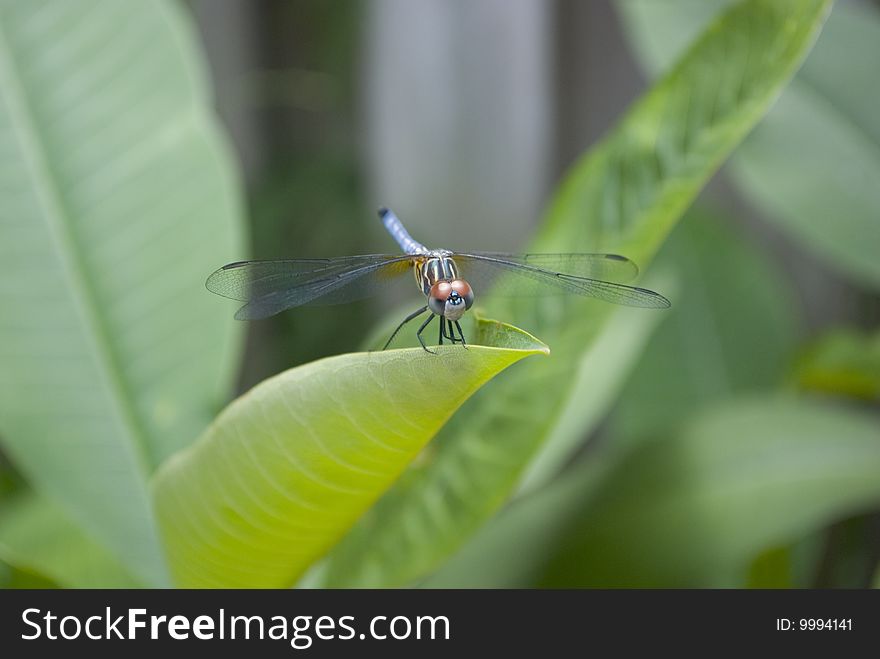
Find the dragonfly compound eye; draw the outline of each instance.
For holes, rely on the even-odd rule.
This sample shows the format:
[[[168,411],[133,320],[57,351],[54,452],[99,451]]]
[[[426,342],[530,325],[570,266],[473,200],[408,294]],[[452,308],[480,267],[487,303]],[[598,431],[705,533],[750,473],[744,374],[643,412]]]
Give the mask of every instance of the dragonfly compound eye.
[[[470,285],[465,280],[453,280],[450,284],[454,292],[458,294],[463,300],[465,304],[465,309],[470,309],[474,301],[474,294]]]
[[[428,297],[428,306],[431,312],[442,317],[446,312],[446,305],[449,298],[454,291],[449,281],[439,281],[431,287]]]
[[[432,289],[432,293],[436,289],[440,300],[444,301],[442,314],[447,320],[456,321],[460,319],[467,309],[469,309],[473,301],[473,293],[469,285],[462,280],[454,280],[450,282],[439,282]],[[429,305],[432,303],[429,298]]]

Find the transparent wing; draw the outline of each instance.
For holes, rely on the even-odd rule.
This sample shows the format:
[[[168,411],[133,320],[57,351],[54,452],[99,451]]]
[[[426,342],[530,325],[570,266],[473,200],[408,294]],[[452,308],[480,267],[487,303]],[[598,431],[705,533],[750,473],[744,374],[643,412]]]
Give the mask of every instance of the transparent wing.
[[[639,268],[634,262],[623,256],[615,254],[593,253],[538,253],[516,254],[485,252],[470,252],[459,256],[468,257],[489,264],[489,268],[497,271],[497,267],[493,265],[497,260],[508,264],[530,266],[547,271],[564,273],[574,276],[614,282],[630,282],[639,275]]]
[[[374,295],[385,284],[410,270],[413,257],[409,255],[384,255],[380,254],[320,259],[299,259],[244,261],[227,264],[210,275],[206,282],[208,290],[222,296],[246,302],[234,316],[240,320],[253,320],[267,317],[293,307],[309,304],[340,304]]]
[[[554,292],[580,295],[622,305],[652,308],[667,308],[671,303],[660,294],[643,288],[621,284],[609,280],[628,281],[638,275],[638,267],[631,261],[622,256],[611,254],[530,254],[514,255],[495,253],[456,253],[452,254],[462,276],[474,287],[477,294],[490,290],[495,294],[522,296],[546,295]]]

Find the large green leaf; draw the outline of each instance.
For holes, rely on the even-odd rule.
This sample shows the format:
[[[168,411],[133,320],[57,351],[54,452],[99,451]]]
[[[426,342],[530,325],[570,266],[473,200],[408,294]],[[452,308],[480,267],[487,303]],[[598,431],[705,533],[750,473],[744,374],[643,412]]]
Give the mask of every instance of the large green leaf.
[[[880,201],[880,189],[875,183],[880,177],[880,96],[877,89],[877,64],[880,60],[880,13],[874,8],[838,2],[814,50],[779,102],[732,158],[730,170],[738,187],[787,233],[826,260],[833,267],[875,287],[880,286],[880,222],[876,222]],[[675,55],[729,0],[676,0],[659,3],[652,0],[618,0],[632,42],[646,68],[653,73],[663,69]]]
[[[804,399],[735,400],[705,412],[680,432],[644,444],[612,465],[588,461],[539,493],[514,504],[425,585],[448,587],[475,585],[487,587],[534,586],[564,587],[621,586],[662,587],[742,586],[754,579],[753,562],[768,551],[792,542],[840,517],[864,511],[880,503],[880,426],[875,415]],[[516,556],[498,560],[511,547],[517,547]]]
[[[55,504],[32,493],[24,493],[5,501],[0,509],[0,559],[14,568],[19,577],[38,576],[68,588],[131,588],[139,585],[107,550],[94,542],[73,525]]]
[[[722,161],[759,120],[803,59],[819,30],[830,3],[824,0],[748,0],[737,5],[707,32],[645,97],[635,104],[614,131],[573,168],[550,207],[544,225],[532,247],[535,251],[618,251],[646,267],[678,219]],[[585,353],[593,345],[609,315],[609,307],[574,299],[489,300],[493,314],[539,333],[554,348],[552,357],[540,364],[525,364],[522,378],[495,384],[476,395],[442,432],[431,460],[404,480],[344,542],[329,564],[326,583],[334,585],[401,585],[432,571],[505,501],[531,457],[551,433],[566,403]]]
[[[437,347],[438,354],[429,354],[420,348],[340,355],[295,368],[261,383],[223,411],[195,445],[171,458],[157,474],[154,488],[158,512],[175,581],[182,586],[289,587],[311,563],[322,556],[383,493],[451,415],[476,389],[509,365],[529,355],[545,353],[547,347],[529,335],[508,325],[482,320],[471,337],[478,345]]]
[[[204,292],[203,279],[218,263],[241,255],[238,189],[210,104],[190,28],[177,5],[164,1],[77,0],[20,2],[0,1],[0,188],[4,193],[0,212],[0,434],[9,455],[33,486],[63,507],[68,515],[150,584],[166,583],[167,574],[151,511],[147,482],[155,464],[199,435],[227,394],[238,345],[229,309]]]

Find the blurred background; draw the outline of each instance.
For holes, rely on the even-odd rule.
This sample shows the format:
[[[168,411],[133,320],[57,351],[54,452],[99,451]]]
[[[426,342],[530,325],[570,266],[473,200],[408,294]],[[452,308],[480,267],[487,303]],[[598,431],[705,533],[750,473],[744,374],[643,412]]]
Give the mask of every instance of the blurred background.
[[[526,242],[554,185],[573,160],[604,134],[650,82],[637,60],[637,24],[626,33],[626,2],[558,0],[421,1],[389,0],[188,0],[205,48],[215,88],[217,109],[230,135],[248,185],[253,257],[320,256],[395,251],[374,213],[380,204],[394,208],[416,238],[425,244],[512,252]],[[722,172],[705,194],[737,231],[766,250],[796,290],[806,330],[813,334],[844,323],[871,328],[878,321],[877,297],[780,233],[753,202],[733,189]],[[378,311],[364,303],[347,307],[306,309],[252,325],[242,389],[285,367],[356,347],[363,334],[363,325],[350,321]],[[713,14],[723,3],[679,2],[672,4],[676,16]],[[844,0],[843,4],[869,8],[870,2]],[[305,331],[318,325],[328,331]]]
[[[602,134],[646,85],[624,41],[618,18],[610,2],[551,2],[487,0],[483,2],[307,1],[196,0],[188,3],[198,23],[217,90],[217,106],[238,153],[249,189],[254,257],[319,256],[395,251],[374,213],[380,204],[393,208],[417,239],[429,245],[515,252],[526,242],[557,179],[577,155]],[[243,388],[287,366],[350,349],[362,340],[363,326],[351,321],[377,311],[362,303],[344,308],[303,309],[303,315],[286,315],[253,326]],[[298,330],[317,326],[327,329],[322,333]]]
[[[240,258],[316,257],[396,251],[374,214],[381,204],[394,209],[417,240],[429,245],[515,252],[528,241],[557,182],[574,160],[609,130],[679,47],[724,3],[670,2],[663,21],[651,18],[666,3],[559,0],[183,0],[199,34],[213,82],[216,107],[229,136],[246,186],[251,251]],[[683,267],[691,297],[663,323],[636,365],[609,417],[589,441],[635,442],[651,428],[673,423],[682,412],[734,395],[779,386],[815,391],[874,409],[880,396],[880,298],[877,271],[836,256],[848,244],[797,226],[775,208],[748,173],[768,144],[787,146],[783,139],[760,133],[737,161],[717,175],[660,257]],[[401,300],[303,309],[249,325],[239,392],[289,367],[361,347],[368,329]],[[803,538],[795,585],[857,587],[870,585],[880,556],[880,514],[867,510]],[[850,114],[880,158],[879,85],[843,102]],[[838,40],[861,15],[874,31],[880,23],[880,2],[843,0],[837,6],[856,13],[833,30]],[[841,180],[877,188],[858,160],[828,154]],[[870,60],[855,50],[839,64],[860,79],[876,79],[880,41]],[[855,241],[877,244],[880,208],[872,191],[858,211],[874,219],[874,233]],[[21,480],[8,463],[0,473],[5,492],[21,487]],[[782,156],[801,166],[818,154],[788,152]],[[845,217],[828,223],[847,231]]]
[[[254,257],[332,256],[395,250],[373,213],[380,204],[393,208],[418,240],[429,245],[515,251],[526,243],[555,184],[576,158],[605,133],[650,83],[650,77],[687,44],[685,24],[694,32],[725,3],[497,0],[372,0],[188,0],[205,47],[216,90],[218,110],[232,138],[247,181]],[[594,439],[629,442],[712,401],[800,378],[806,388],[839,390],[876,405],[878,365],[863,349],[846,359],[859,361],[841,378],[814,367],[811,355],[846,352],[848,343],[874,342],[880,316],[877,282],[837,267],[820,246],[786,227],[741,178],[726,168],[711,182],[698,205],[712,209],[710,217],[683,222],[664,253],[705,285],[698,298],[665,322],[631,377],[613,413]],[[362,303],[339,307],[303,308],[251,326],[240,386],[244,389],[287,367],[361,346],[366,316],[377,318],[382,306]],[[880,553],[880,515],[870,514],[842,522],[806,541],[808,560],[798,585],[861,586],[869,584]],[[857,50],[841,65],[854,70],[880,65],[875,49],[873,61]],[[829,166],[849,168],[840,177],[864,178],[857,159],[840,163],[829,153]],[[845,0],[839,4],[878,20],[876,3]],[[862,103],[880,105],[877,85]],[[731,268],[759,272],[761,276],[730,275]],[[706,334],[721,336],[716,345],[705,345]],[[866,209],[880,224],[880,206]],[[786,153],[783,158],[817,157]]]

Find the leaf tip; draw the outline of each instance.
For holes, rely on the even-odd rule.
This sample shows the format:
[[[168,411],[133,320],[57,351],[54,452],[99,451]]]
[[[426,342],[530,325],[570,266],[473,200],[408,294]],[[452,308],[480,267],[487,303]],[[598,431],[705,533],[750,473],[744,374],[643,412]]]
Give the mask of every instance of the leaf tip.
[[[545,343],[528,332],[524,330],[504,322],[477,316],[475,320],[476,344],[486,347],[522,351],[527,353],[549,355],[551,349]]]

